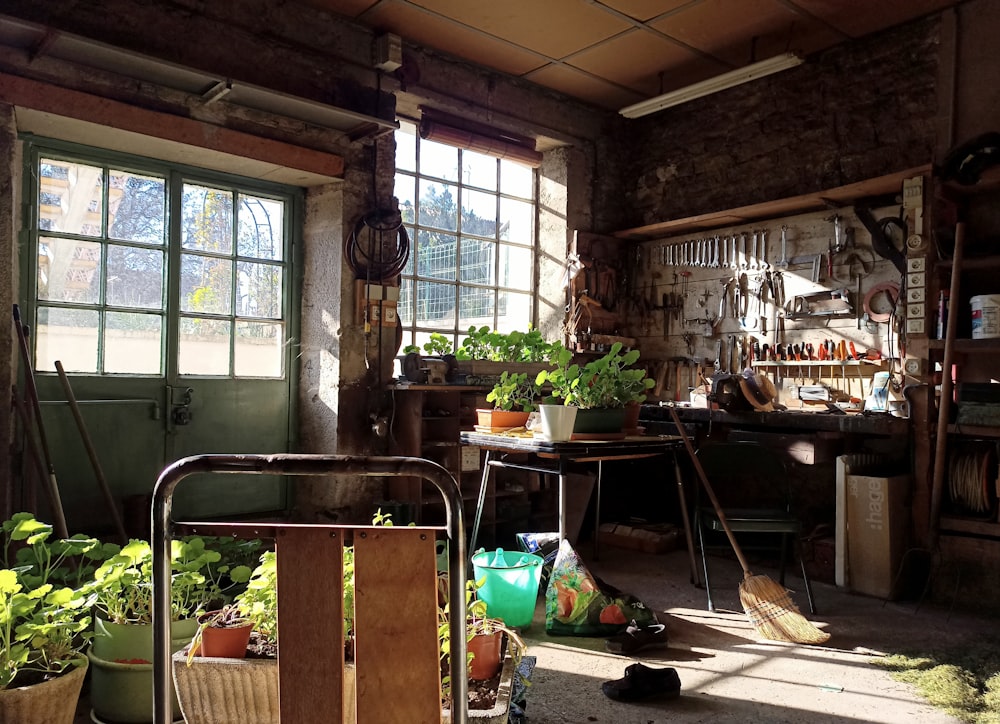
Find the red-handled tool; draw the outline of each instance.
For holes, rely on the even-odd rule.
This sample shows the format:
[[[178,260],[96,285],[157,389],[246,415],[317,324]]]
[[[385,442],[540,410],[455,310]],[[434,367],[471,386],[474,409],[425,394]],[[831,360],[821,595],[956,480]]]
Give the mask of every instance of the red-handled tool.
[[[849,347],[851,358],[855,360],[861,359],[857,352],[853,341],[849,343]]]

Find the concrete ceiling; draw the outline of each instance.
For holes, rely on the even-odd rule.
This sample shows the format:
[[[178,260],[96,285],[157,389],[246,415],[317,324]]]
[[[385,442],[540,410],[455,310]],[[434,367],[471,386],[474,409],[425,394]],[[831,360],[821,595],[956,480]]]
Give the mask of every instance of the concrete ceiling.
[[[604,108],[617,109],[789,50],[807,55],[957,4],[958,0],[307,0],[310,4],[350,18],[377,31],[397,34],[407,42],[432,48],[522,78]]]

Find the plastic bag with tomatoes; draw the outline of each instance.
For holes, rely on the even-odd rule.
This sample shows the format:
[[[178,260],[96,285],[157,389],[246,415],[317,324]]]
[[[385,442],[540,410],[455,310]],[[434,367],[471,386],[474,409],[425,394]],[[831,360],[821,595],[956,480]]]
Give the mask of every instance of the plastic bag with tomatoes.
[[[562,540],[546,589],[546,632],[552,635],[609,636],[622,632],[633,621],[640,625],[657,623],[656,614],[636,598],[599,581],[589,572],[570,543]]]

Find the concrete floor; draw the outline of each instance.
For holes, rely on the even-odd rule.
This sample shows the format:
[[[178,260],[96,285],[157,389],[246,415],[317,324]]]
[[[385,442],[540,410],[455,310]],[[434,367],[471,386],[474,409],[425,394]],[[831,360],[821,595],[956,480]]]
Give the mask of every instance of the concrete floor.
[[[582,543],[579,551],[592,573],[624,591],[638,596],[668,626],[670,647],[641,652],[634,658],[605,653],[603,638],[555,637],[545,634],[543,597],[539,598],[532,626],[525,631],[529,654],[538,657],[532,683],[528,691],[526,712],[529,724],[657,724],[684,722],[807,722],[814,724],[838,722],[914,722],[944,724],[958,721],[923,702],[911,687],[893,681],[886,672],[870,664],[873,658],[908,647],[956,645],[996,633],[995,619],[951,611],[930,604],[894,603],[848,593],[831,585],[813,583],[818,614],[808,618],[833,635],[823,646],[801,646],[759,640],[740,607],[737,593],[742,574],[734,559],[711,558],[716,613],[706,611],[705,591],[690,584],[687,553],[681,550],[662,555],[647,555],[603,545],[599,562],[593,560],[589,543]],[[625,667],[636,660],[655,667],[675,667],[683,685],[679,700],[645,703],[618,703],[603,696],[601,682],[622,677]],[[804,612],[808,610],[800,578],[788,578],[795,602]],[[90,722],[87,698],[82,699],[75,724]],[[776,571],[756,567],[753,572],[777,579]]]
[[[705,591],[690,584],[687,552],[682,550],[662,555],[649,555],[603,546],[600,560],[592,562],[586,542],[579,551],[593,574],[626,592],[636,595],[668,626],[670,648],[639,652],[635,659],[605,653],[603,639],[547,636],[544,629],[544,603],[540,598],[532,626],[525,632],[530,654],[538,658],[532,684],[528,691],[526,711],[530,724],[602,722],[609,724],[652,724],[684,722],[915,722],[932,724],[958,721],[923,702],[911,687],[893,681],[885,671],[870,664],[872,658],[907,647],[961,644],[996,631],[996,622],[985,617],[947,611],[926,603],[894,603],[846,592],[831,585],[813,583],[818,615],[806,617],[833,635],[823,646],[803,646],[759,640],[739,605],[738,588],[743,575],[734,559],[711,558],[712,584],[717,613],[707,612]],[[602,695],[601,682],[622,677],[625,667],[634,661],[677,669],[682,683],[682,697],[673,701],[634,704],[615,702]],[[793,599],[805,614],[808,609],[800,578],[790,576],[786,582],[793,590]],[[753,571],[778,580],[775,570],[757,569]]]

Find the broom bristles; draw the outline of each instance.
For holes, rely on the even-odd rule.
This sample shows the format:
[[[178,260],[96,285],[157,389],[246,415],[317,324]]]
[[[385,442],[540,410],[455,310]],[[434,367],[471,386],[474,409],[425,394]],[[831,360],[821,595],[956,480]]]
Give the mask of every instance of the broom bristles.
[[[746,575],[739,589],[741,603],[753,626],[761,636],[773,640],[804,644],[817,644],[824,643],[830,638],[830,634],[819,629],[805,618],[791,599],[787,589],[763,575]]]

